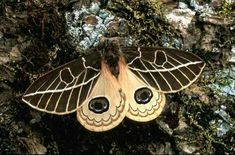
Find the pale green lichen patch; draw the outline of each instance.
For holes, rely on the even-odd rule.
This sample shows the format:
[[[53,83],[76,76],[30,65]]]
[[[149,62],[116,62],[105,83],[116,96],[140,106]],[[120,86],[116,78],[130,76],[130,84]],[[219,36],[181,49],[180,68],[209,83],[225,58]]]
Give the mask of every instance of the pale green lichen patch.
[[[235,97],[235,67],[233,66],[232,66],[228,68],[223,68],[223,69],[218,71],[215,76],[214,82],[208,86],[210,87],[210,88],[220,95]]]
[[[232,120],[230,116],[227,112],[227,107],[223,105],[220,105],[222,106],[213,113],[218,116],[218,117],[214,119],[209,122],[211,128],[213,128],[217,131],[215,133],[217,137],[221,137],[225,136],[228,132],[235,129],[235,124],[234,120]]]

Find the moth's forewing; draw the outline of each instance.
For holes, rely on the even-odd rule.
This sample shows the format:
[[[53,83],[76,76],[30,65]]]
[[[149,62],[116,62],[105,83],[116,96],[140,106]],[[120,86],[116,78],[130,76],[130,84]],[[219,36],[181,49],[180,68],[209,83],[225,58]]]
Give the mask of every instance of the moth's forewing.
[[[70,62],[55,69],[51,71],[39,78],[29,86],[22,98],[22,100],[32,107],[38,110],[54,114],[60,114],[58,115],[67,114],[73,112],[77,109],[90,93],[92,88],[95,84],[99,75],[99,68],[97,69],[90,67],[83,61],[81,57],[80,58]],[[90,59],[94,61],[96,59]]]
[[[189,86],[198,78],[206,64],[197,56],[191,53],[179,50],[167,48],[163,48],[145,47],[141,48],[133,47],[131,48],[122,48],[125,57],[130,70],[148,85],[152,86],[161,92],[166,93],[170,93],[179,91]]]

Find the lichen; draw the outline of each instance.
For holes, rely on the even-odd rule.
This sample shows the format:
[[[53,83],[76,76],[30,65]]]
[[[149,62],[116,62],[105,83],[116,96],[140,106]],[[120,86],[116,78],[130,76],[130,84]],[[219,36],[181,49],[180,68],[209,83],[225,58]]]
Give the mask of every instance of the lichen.
[[[129,1],[123,0],[115,0],[110,3],[110,5],[106,8],[111,11],[118,16],[123,18],[127,20],[128,21],[129,29],[129,35],[131,35],[135,39],[133,43],[133,45],[137,45],[156,46],[162,46],[166,44],[166,42],[171,46],[177,46],[178,48],[178,43],[176,43],[174,39],[177,35],[177,34],[164,18],[163,15],[164,8],[161,4],[160,1],[155,1],[149,0],[143,1],[133,0]]]
[[[231,104],[231,102],[225,101],[221,102],[223,101],[216,101],[221,103],[209,104],[203,104],[202,102],[198,102],[197,98],[192,98],[188,99],[188,96],[181,96],[181,99],[183,103],[183,109],[181,114],[180,115],[185,117],[189,122],[190,126],[193,131],[193,133],[190,132],[190,129],[184,134],[179,135],[175,134],[177,144],[179,143],[180,144],[184,142],[191,143],[192,143],[197,146],[200,147],[200,153],[214,153],[215,151],[220,152],[230,153],[234,151],[233,146],[234,148],[234,146],[231,133],[229,132],[233,132],[234,126],[235,125],[234,118],[231,118],[228,113],[225,113],[225,115],[226,119],[218,121],[218,112],[214,109],[220,109],[220,104]],[[226,143],[224,142],[228,139],[232,140],[231,142]],[[221,146],[217,148],[216,147],[217,145]],[[183,135],[184,139],[181,139]],[[224,128],[226,125],[226,129]],[[218,134],[219,131],[219,136]]]
[[[222,5],[218,8],[216,10],[217,15],[225,18],[229,18],[234,20],[235,18],[235,14],[234,10],[235,6],[235,2],[233,1],[225,0],[223,0],[221,1]]]
[[[215,76],[214,82],[208,86],[213,90],[213,91],[217,93],[218,96],[223,95],[228,96],[235,97],[235,78],[234,80],[235,74],[235,70],[234,66],[230,66],[232,67],[224,68],[223,69],[218,71]]]
[[[232,134],[233,134],[235,125],[235,120],[233,116],[235,110],[233,104],[235,102],[235,98],[233,94],[230,94],[234,87],[234,71],[228,68],[226,70],[225,68],[220,71],[214,73],[201,79],[205,84],[204,88],[202,89],[209,98],[209,103],[206,103],[199,99],[202,93],[203,92],[194,91],[188,91],[194,88],[193,87],[187,88],[185,91],[181,92],[180,100],[182,103],[182,110],[179,111],[180,120],[183,118],[189,122],[191,130],[194,130],[192,135],[188,130],[187,134],[191,138],[181,139],[179,137],[185,136],[185,134],[181,135],[176,134],[176,142],[180,144],[184,142],[193,143],[200,147],[200,153],[212,153],[219,152],[230,153],[234,152],[234,142]],[[224,89],[224,87],[228,87],[231,89]],[[191,92],[190,95],[187,94]]]
[[[100,40],[100,37],[105,36],[105,32],[106,34],[108,30],[108,25],[112,24],[113,21],[118,21],[120,20],[108,12],[100,7],[99,3],[91,3],[91,5],[86,7],[82,7],[81,9],[77,10],[76,9],[71,12],[67,12],[66,11],[65,16],[67,27],[67,29],[71,39],[70,39],[76,47],[77,49],[81,49],[80,52],[84,50],[86,50],[92,47],[94,47],[98,45]]]

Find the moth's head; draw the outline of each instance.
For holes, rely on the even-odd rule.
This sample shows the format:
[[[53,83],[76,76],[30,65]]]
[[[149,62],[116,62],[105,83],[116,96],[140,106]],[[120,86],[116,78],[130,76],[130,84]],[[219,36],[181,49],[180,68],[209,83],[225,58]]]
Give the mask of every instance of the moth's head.
[[[99,42],[98,48],[101,52],[101,54],[105,56],[106,55],[108,54],[106,53],[112,53],[116,55],[119,55],[120,51],[120,44],[119,40],[121,39],[114,37],[109,38],[107,37],[101,37],[100,40],[100,44]]]

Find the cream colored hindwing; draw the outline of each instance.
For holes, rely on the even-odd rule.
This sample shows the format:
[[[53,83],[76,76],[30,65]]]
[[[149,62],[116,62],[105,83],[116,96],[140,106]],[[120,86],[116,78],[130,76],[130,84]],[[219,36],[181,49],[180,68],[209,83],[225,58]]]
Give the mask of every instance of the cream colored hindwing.
[[[147,85],[141,80],[130,70],[128,68],[123,58],[119,61],[119,63],[120,71],[118,79],[123,90],[126,95],[126,98],[129,105],[129,109],[126,115],[129,119],[131,119],[135,121],[144,122],[150,121],[154,119],[159,116],[163,109],[166,101],[165,99],[165,95],[163,93],[157,92],[155,88],[152,87]]]
[[[89,130],[98,132],[105,131],[109,130],[117,126],[123,120],[126,115],[128,108],[128,104],[126,104],[125,95],[122,91],[120,85],[117,80],[112,74],[109,69],[107,65],[102,62],[101,71],[100,76],[89,97],[83,102],[81,107],[77,110],[77,118],[80,123],[87,129]]]

